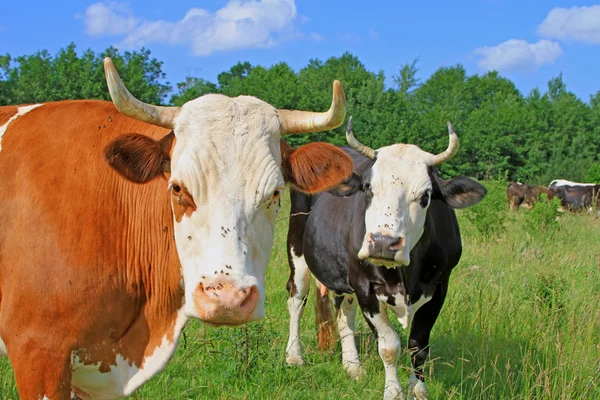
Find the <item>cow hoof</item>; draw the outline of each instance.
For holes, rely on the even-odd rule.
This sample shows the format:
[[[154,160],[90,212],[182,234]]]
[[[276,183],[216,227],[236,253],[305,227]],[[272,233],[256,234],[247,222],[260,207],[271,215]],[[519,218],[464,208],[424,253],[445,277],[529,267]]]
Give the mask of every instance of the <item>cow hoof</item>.
[[[286,359],[287,364],[291,366],[292,365],[299,366],[304,365],[304,361],[302,357],[303,356],[295,355],[289,355]]]
[[[347,372],[350,376],[352,378],[356,380],[360,380],[366,376],[366,372],[365,371],[360,365],[354,364],[347,367],[346,368]]]
[[[411,382],[409,386],[408,396],[408,400],[428,400],[428,393],[426,389],[425,384],[421,381],[420,380],[415,383]]]
[[[384,400],[404,400],[404,396],[403,392],[402,387],[394,385],[395,386],[393,386],[389,385],[391,386],[386,387],[384,393]]]

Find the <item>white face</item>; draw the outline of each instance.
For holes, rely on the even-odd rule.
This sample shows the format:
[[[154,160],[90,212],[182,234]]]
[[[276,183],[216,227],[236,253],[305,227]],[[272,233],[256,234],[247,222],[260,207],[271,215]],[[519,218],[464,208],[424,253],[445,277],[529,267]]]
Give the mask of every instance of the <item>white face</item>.
[[[368,176],[364,176],[365,193],[367,197],[367,206],[365,218],[366,234],[358,256],[362,259],[368,259],[377,265],[395,266],[410,264],[410,250],[416,245],[423,233],[426,215],[432,191],[432,183],[427,171],[433,156],[413,145],[397,144],[378,149],[376,160]]]
[[[185,310],[187,315],[215,325],[237,325],[264,317],[264,284],[265,272],[274,238],[274,225],[279,206],[279,197],[285,186],[281,170],[280,139],[280,124],[274,108],[258,99],[247,97],[231,98],[215,95],[207,95],[185,104],[177,118],[175,128],[176,143],[172,153],[170,186],[174,220],[175,239],[185,285]]]

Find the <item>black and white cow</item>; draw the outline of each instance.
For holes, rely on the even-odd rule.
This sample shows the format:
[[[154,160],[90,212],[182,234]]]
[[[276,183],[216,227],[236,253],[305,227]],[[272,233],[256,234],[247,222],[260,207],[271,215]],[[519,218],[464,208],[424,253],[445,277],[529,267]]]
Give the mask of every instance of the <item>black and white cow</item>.
[[[561,180],[556,180],[551,182],[549,189],[549,197],[550,199],[555,196],[559,198],[561,202],[561,206],[571,211],[586,211],[591,212],[593,207],[600,208],[600,185],[592,183],[579,183]]]
[[[323,286],[334,292],[338,328],[342,344],[342,363],[352,377],[360,378],[363,374],[354,338],[355,318],[358,304],[378,341],[378,349],[385,368],[385,399],[403,398],[403,390],[397,378],[397,363],[400,353],[400,340],[389,322],[386,309],[391,310],[405,329],[411,326],[409,344],[412,361],[412,369],[409,385],[409,398],[427,399],[427,392],[424,383],[423,365],[428,357],[430,332],[440,312],[447,292],[450,273],[459,261],[462,250],[459,228],[453,208],[464,208],[477,203],[485,196],[486,190],[481,184],[464,177],[443,180],[434,167],[454,157],[458,149],[458,138],[449,122],[450,145],[442,154],[434,155],[408,144],[397,144],[375,150],[361,144],[353,137],[351,118],[347,130],[347,141],[355,150],[343,148],[354,160],[355,173],[345,184],[330,192],[312,196],[291,192],[292,210],[288,235],[288,254],[291,272],[288,287],[289,293],[288,306],[291,318],[287,357],[288,364],[303,364],[299,336],[299,326],[309,287],[311,272]]]

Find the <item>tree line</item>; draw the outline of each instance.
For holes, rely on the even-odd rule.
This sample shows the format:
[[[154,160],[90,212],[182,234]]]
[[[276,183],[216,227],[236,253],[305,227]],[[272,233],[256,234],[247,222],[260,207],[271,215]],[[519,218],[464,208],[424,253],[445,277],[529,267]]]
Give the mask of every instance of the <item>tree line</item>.
[[[452,121],[460,139],[461,149],[453,161],[442,166],[442,171],[452,175],[464,175],[482,179],[505,179],[545,185],[557,178],[591,182],[600,182],[600,89],[586,102],[569,91],[561,75],[549,80],[545,94],[536,88],[526,95],[518,90],[513,82],[494,72],[469,75],[461,64],[441,67],[425,80],[418,79],[418,59],[399,67],[398,75],[392,76],[393,87],[387,87],[385,73],[368,71],[358,58],[348,53],[322,61],[314,58],[302,69],[295,71],[285,62],[266,67],[240,62],[218,75],[217,83],[191,76],[172,87],[162,70],[163,62],[152,57],[148,49],[130,52],[120,52],[112,46],[99,54],[87,49],[79,55],[73,43],[52,55],[46,50],[14,58],[9,55],[0,56],[0,105],[12,105],[68,99],[110,99],[104,77],[102,59],[111,56],[126,85],[135,96],[148,103],[180,105],[207,93],[221,93],[229,96],[254,95],[278,108],[322,111],[330,106],[332,81],[337,78],[342,82],[348,103],[348,115],[353,115],[355,134],[360,141],[375,148],[399,142],[416,144],[426,151],[439,152],[447,146],[446,120]],[[332,131],[285,138],[294,146],[321,139],[339,145],[345,144],[345,126]]]

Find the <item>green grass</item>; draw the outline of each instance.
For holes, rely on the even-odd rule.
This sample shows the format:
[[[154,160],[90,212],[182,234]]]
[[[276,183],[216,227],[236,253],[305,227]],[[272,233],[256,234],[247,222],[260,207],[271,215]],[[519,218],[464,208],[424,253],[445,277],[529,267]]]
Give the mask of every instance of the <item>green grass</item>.
[[[507,229],[482,241],[473,218],[466,219],[467,210],[459,212],[464,248],[462,259],[452,274],[448,296],[432,335],[427,385],[431,399],[600,399],[600,219],[590,215],[561,214],[558,228],[551,235],[524,228],[526,211],[502,213]],[[141,399],[381,399],[383,395],[384,375],[375,341],[362,317],[358,316],[358,329],[361,358],[367,373],[367,377],[358,383],[347,376],[341,365],[339,344],[332,352],[320,353],[316,349],[312,295],[309,300],[302,324],[301,338],[305,352],[306,366],[289,368],[284,361],[288,330],[287,295],[285,288],[288,272],[285,244],[287,226],[286,213],[290,206],[287,201],[283,206],[267,276],[266,320],[241,329],[210,329],[193,320],[185,329],[185,336],[167,369],[141,388],[132,398]],[[18,399],[8,359],[0,359],[0,399]],[[405,350],[399,362],[399,376],[405,389],[408,381],[409,358]],[[408,334],[396,325],[405,349]]]

